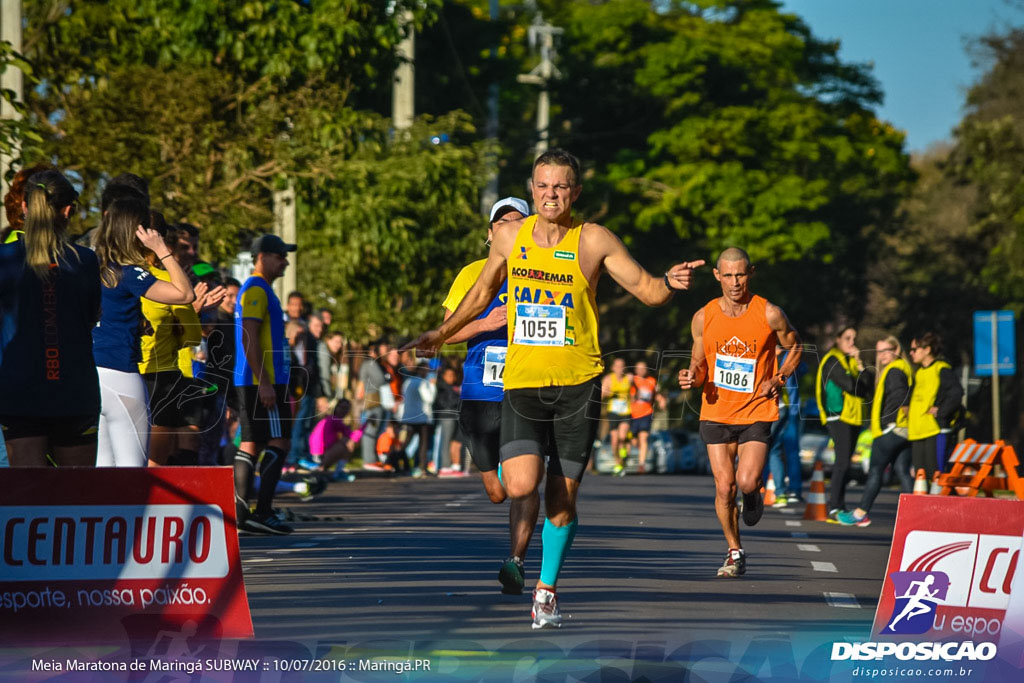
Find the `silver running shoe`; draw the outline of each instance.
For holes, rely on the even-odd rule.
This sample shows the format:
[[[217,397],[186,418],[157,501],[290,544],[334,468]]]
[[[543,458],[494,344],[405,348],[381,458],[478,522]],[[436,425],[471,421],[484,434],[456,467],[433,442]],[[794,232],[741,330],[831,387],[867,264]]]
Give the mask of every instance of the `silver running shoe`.
[[[557,597],[555,592],[546,589],[538,588],[533,592],[532,623],[532,629],[553,628],[560,628],[562,624],[562,620],[557,603]]]

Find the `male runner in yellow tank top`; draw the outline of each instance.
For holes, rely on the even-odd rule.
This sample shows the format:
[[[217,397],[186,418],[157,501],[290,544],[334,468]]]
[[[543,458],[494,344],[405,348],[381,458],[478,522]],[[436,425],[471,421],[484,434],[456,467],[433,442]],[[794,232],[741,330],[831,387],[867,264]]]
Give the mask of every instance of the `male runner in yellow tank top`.
[[[600,378],[603,368],[597,339],[596,284],[603,270],[644,304],[655,306],[667,303],[675,291],[689,288],[693,270],[705,261],[685,262],[672,266],[662,277],[652,276],[632,258],[620,239],[601,225],[583,222],[571,211],[582,190],[579,161],[565,150],[549,150],[535,161],[530,185],[537,215],[496,228],[488,258],[477,280],[450,318],[408,345],[430,354],[487,308],[506,278],[509,292],[508,319],[509,341],[504,379],[506,388],[502,417],[501,456],[505,487],[513,500],[533,496],[546,476],[541,447],[551,437],[555,452],[548,461],[545,493],[546,519],[542,533],[542,567],[534,592],[533,629],[562,625],[556,598],[556,579],[576,530],[576,500],[579,484],[588,463],[600,415]]]

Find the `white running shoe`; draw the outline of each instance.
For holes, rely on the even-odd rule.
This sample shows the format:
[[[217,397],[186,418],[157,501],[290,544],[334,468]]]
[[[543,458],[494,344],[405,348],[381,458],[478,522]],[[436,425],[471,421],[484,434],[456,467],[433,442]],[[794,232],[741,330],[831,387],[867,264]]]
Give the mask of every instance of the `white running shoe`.
[[[553,628],[560,628],[562,624],[562,619],[558,609],[556,592],[545,589],[539,588],[534,590],[533,596],[532,619],[532,629]]]

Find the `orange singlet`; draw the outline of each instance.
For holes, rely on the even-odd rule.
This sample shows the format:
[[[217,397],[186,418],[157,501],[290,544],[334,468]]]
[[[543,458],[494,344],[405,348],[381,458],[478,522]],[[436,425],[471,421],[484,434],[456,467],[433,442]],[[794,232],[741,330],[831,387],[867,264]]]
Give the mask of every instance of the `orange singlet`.
[[[758,387],[777,372],[776,348],[777,336],[768,324],[765,313],[767,302],[764,298],[754,295],[743,315],[734,318],[726,315],[722,310],[718,299],[714,299],[704,307],[703,347],[707,359],[708,373],[704,386],[700,419],[720,423],[746,425],[764,421],[777,421],[779,416],[777,399],[755,397]]]
[[[657,385],[657,379],[651,376],[639,377],[634,375],[631,390],[631,395],[633,399],[631,410],[633,419],[644,417],[653,413],[653,403]]]

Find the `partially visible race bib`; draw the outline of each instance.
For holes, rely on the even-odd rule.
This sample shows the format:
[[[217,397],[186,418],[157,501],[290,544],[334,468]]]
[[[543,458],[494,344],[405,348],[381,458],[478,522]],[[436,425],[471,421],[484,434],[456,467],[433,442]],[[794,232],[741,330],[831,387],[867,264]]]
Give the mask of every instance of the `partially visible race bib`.
[[[503,346],[487,346],[484,352],[484,366],[483,383],[485,386],[503,388],[503,376],[505,365],[507,347]]]
[[[636,400],[642,402],[651,403],[653,399],[653,392],[649,389],[638,389],[636,396]]]
[[[753,393],[756,367],[756,358],[743,358],[717,354],[715,358],[714,373],[714,383],[718,388],[725,389],[741,393]]]
[[[564,307],[557,305],[527,304],[521,303],[516,305],[516,319],[513,338],[513,343],[524,345],[541,346],[565,346],[566,316]]]
[[[623,398],[612,398],[610,406],[610,412],[619,415],[628,414],[630,411],[629,405],[627,400]]]

